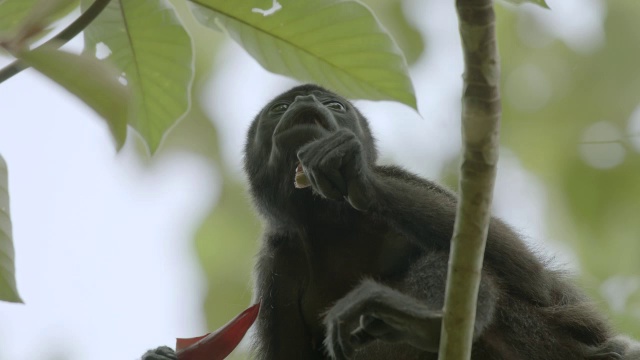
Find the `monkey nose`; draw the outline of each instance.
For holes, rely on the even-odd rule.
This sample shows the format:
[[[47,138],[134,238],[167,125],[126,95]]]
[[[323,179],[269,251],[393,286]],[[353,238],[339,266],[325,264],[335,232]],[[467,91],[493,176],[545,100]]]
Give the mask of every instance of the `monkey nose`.
[[[295,102],[315,102],[316,100],[315,96],[311,95],[299,95],[295,97]]]

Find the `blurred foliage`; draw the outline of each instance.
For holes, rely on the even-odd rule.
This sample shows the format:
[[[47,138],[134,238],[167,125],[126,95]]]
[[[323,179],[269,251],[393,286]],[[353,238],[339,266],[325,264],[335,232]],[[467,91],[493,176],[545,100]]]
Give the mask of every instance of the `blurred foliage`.
[[[5,0],[0,2],[0,35],[6,36],[8,32],[14,31],[17,25],[21,23],[31,11],[36,4],[38,4],[43,0]],[[67,15],[77,7],[79,0],[71,1],[64,1],[64,6],[54,8],[56,9],[42,20],[46,25],[60,19]],[[40,35],[44,36],[46,33]]]
[[[548,219],[553,228],[554,237],[568,243],[580,259],[581,277],[585,286],[604,308],[609,295],[600,285],[615,274],[640,278],[640,221],[640,154],[628,144],[631,115],[640,105],[640,73],[636,70],[640,60],[640,34],[637,30],[637,20],[640,15],[640,3],[633,1],[605,2],[604,41],[590,51],[577,51],[558,39],[551,39],[544,45],[526,39],[550,36],[541,19],[545,14],[536,14],[523,8],[513,11],[498,7],[499,40],[502,61],[503,117],[502,144],[515,152],[526,167],[543,180],[549,192]],[[640,293],[637,287],[623,308],[613,312],[608,308],[621,330],[640,337]],[[612,129],[613,137],[605,131],[592,129]]]
[[[260,225],[249,205],[249,199],[244,185],[235,183],[227,179],[223,184],[220,197],[214,210],[205,221],[196,236],[196,246],[204,269],[209,279],[209,290],[204,304],[210,329],[217,329],[226,323],[233,317],[247,308],[252,298],[251,270],[259,239]],[[236,357],[241,359],[246,357],[240,348],[233,353]]]
[[[52,80],[80,99],[102,117],[108,124],[118,149],[122,147],[126,138],[127,128],[127,121],[129,117],[131,108],[130,93],[129,89],[118,81],[118,74],[113,67],[100,61],[93,57],[82,54],[78,55],[59,50],[57,44],[45,44],[36,49],[18,54],[19,58],[27,64]],[[71,67],[74,71],[67,71]]]
[[[199,24],[194,18],[183,1],[173,1],[177,12],[193,39],[195,52],[195,79],[192,89],[193,103],[189,112],[171,131],[160,149],[158,156],[174,151],[188,150],[207,158],[216,169],[219,176],[221,187],[217,200],[212,198],[211,212],[206,218],[197,232],[194,244],[203,270],[208,281],[208,290],[203,305],[209,330],[214,330],[225,324],[249,305],[251,300],[251,272],[253,257],[257,250],[260,229],[258,221],[249,203],[245,186],[239,182],[226,165],[222,162],[219,136],[212,120],[208,118],[203,109],[210,101],[199,96],[213,74],[216,55],[225,38],[224,34],[209,29]],[[246,359],[243,348],[238,348],[228,359]]]

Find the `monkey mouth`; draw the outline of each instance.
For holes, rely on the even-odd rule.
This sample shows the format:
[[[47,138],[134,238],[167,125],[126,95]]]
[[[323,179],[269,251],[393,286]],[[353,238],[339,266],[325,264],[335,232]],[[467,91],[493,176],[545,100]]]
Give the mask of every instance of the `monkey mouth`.
[[[288,149],[294,152],[305,144],[312,141],[326,136],[330,130],[329,120],[317,112],[309,111],[304,111],[282,120],[275,130],[273,135],[275,144],[282,149]]]
[[[319,126],[314,123],[308,124],[300,124],[274,132],[274,139],[275,143],[288,149],[296,150],[303,145],[307,143],[320,138],[326,135],[327,130],[320,126]]]
[[[305,173],[301,163],[297,161],[294,178],[294,187],[298,189],[302,189],[311,186],[311,183],[310,183],[308,178]]]
[[[307,125],[317,126],[326,130],[329,130],[329,126],[325,118],[316,114],[307,114],[303,113],[296,117],[292,123],[291,127]]]
[[[324,113],[322,110],[312,106],[304,106],[302,107],[294,107],[284,114],[279,123],[274,130],[273,135],[273,141],[275,146],[281,150],[291,154],[294,156],[299,148],[308,143],[323,137],[336,128],[335,120],[331,119],[329,114]]]

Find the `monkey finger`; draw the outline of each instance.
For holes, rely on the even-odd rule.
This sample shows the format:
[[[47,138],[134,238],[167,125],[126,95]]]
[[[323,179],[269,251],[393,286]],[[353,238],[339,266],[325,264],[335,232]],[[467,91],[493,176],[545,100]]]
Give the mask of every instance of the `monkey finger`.
[[[313,189],[316,189],[317,187],[317,182],[315,176],[315,174],[305,169],[304,172],[305,175],[308,182]]]
[[[344,178],[340,172],[336,169],[330,169],[325,172],[325,175],[334,187],[336,191],[340,193],[340,199],[348,193],[347,185]]]
[[[355,346],[360,347],[367,345],[371,342],[377,339],[377,338],[367,333],[362,329],[358,329],[352,333],[350,339],[351,343]]]
[[[388,331],[389,327],[383,320],[373,315],[365,314],[360,317],[360,329],[374,336],[386,333]]]
[[[344,328],[339,331],[340,337],[339,347],[341,355],[343,360],[351,359],[355,350],[351,341],[351,333]]]
[[[325,173],[321,173],[317,171],[311,171],[303,166],[305,174],[314,191],[326,198],[336,200],[341,200],[343,197],[342,193],[334,186],[331,180],[330,176],[326,176],[331,172]]]
[[[325,197],[329,199],[336,200],[340,200],[343,198],[343,194],[335,187],[333,182],[329,178],[325,176],[316,176],[316,185],[315,190]]]
[[[352,206],[356,209],[360,211],[366,211],[370,208],[371,204],[371,199],[362,191],[362,187],[357,184],[350,184],[348,188],[348,194],[347,199]]]
[[[346,360],[350,359],[353,353],[353,348],[351,344],[350,339],[343,335],[350,333],[344,330],[337,322],[329,327],[327,338],[325,341],[325,345],[328,351],[331,358],[337,360]]]
[[[347,199],[354,208],[360,211],[365,211],[369,209],[372,203],[372,197],[369,191],[369,187],[366,181],[366,176],[362,173],[365,171],[360,163],[359,159],[354,158],[344,165],[344,177],[347,183]]]
[[[350,342],[356,346],[360,347],[364,346],[377,339],[376,337],[368,333],[361,327],[358,328],[351,333]]]
[[[347,188],[347,199],[352,206],[356,209],[360,211],[367,211],[371,207],[372,203],[372,194],[368,193],[368,188],[364,181],[349,181]]]
[[[398,328],[373,315],[363,315],[361,318],[361,326],[362,332],[366,332],[371,336],[378,339],[390,342],[394,342],[402,340],[405,337],[403,328]]]

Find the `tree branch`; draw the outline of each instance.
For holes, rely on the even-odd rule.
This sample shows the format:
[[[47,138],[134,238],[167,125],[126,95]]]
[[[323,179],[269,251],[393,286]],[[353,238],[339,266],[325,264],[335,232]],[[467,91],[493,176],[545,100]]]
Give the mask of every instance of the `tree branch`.
[[[42,46],[54,43],[58,43],[60,46],[72,39],[82,31],[104,10],[111,0],[97,0],[73,22],[54,37],[47,41]],[[16,60],[0,70],[0,84],[23,70],[28,67],[21,60]]]
[[[439,356],[439,360],[461,360],[470,358],[476,310],[476,304],[488,227],[491,215],[490,210],[498,157],[499,143],[499,127],[501,111],[499,88],[499,63],[495,35],[495,17],[492,0],[456,0],[465,66],[462,103],[462,121],[463,155],[459,185],[459,200],[449,263],[449,270],[446,289],[443,321]]]

